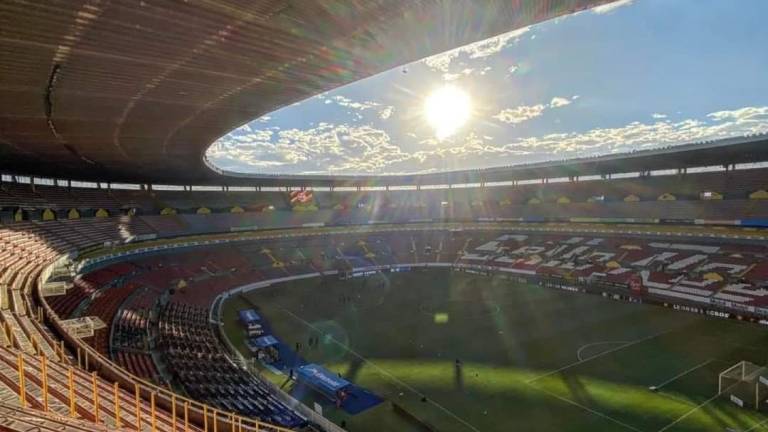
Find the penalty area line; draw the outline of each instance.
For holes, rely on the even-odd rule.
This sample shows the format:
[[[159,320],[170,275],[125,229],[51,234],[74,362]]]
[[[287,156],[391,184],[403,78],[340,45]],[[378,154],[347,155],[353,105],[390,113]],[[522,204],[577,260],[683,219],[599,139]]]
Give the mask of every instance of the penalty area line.
[[[680,373],[665,381],[655,386],[656,389],[660,389],[666,385],[688,374],[709,364],[716,360],[714,359],[709,359]]]

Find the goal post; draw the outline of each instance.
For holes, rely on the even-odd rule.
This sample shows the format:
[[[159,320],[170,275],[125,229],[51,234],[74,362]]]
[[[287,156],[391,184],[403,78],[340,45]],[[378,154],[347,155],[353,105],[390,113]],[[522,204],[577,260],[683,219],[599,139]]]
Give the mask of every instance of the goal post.
[[[718,395],[728,397],[730,401],[739,406],[745,408],[753,408],[757,410],[763,410],[768,408],[768,368],[757,365],[748,361],[741,361],[719,373],[718,382]]]
[[[757,409],[761,411],[765,410],[768,411],[768,371],[764,371],[760,375],[755,385],[755,398]]]
[[[718,381],[718,395],[722,395],[724,391],[724,388],[727,388],[728,384],[741,380],[743,377],[743,366],[744,360],[734,365],[723,371],[719,374]]]

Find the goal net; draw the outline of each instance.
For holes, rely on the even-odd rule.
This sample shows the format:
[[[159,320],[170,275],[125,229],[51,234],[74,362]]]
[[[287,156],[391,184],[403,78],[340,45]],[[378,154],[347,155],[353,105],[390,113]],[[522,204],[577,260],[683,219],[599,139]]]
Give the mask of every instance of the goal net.
[[[768,368],[757,365],[748,361],[741,361],[720,373],[718,381],[718,394],[727,398],[732,402],[740,407],[761,410],[768,408]]]

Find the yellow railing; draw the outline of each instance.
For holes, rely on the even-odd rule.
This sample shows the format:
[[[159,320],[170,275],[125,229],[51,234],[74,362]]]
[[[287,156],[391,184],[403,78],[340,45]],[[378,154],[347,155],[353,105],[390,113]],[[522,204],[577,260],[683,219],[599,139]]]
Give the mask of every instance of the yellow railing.
[[[90,383],[81,382],[80,386],[90,384],[92,393],[86,396],[77,390],[75,367],[61,364],[66,368],[66,395],[70,418],[79,419],[78,407],[92,406],[93,423],[113,426],[117,429],[124,428],[140,431],[148,422],[151,432],[164,430],[188,432],[193,429],[216,432],[220,431],[239,432],[288,432],[288,429],[261,422],[231,413],[223,413],[207,405],[198,403],[155,386],[143,386],[137,382],[134,386],[134,398],[130,407],[125,404],[125,393],[121,393],[120,383],[116,381],[112,383],[113,409],[111,415],[102,412],[102,400],[109,397],[100,391],[99,378],[94,370],[90,375]],[[29,365],[33,362],[26,357],[24,353],[18,352],[16,358],[18,378],[18,391],[19,403],[22,408],[35,408],[28,399],[27,386],[27,377],[39,377],[40,385],[42,412],[54,414],[49,405],[50,392],[49,377],[50,373],[49,360],[43,352],[32,357],[39,362],[40,370]],[[163,394],[171,396],[171,402],[169,415],[170,427],[160,426],[159,401]],[[149,416],[147,423],[143,423],[143,419],[147,419],[147,414],[143,413],[147,401],[140,396],[143,390],[151,390],[149,394]],[[127,424],[123,413],[133,411],[136,420],[134,424]],[[194,417],[195,409],[202,413],[197,423]],[[177,407],[184,414],[177,419]]]
[[[91,371],[93,391],[91,399],[81,401],[89,406],[103,397],[98,390],[97,375],[112,385],[116,396],[121,388],[134,393],[134,407],[121,406],[119,399],[115,399],[115,406],[112,420],[116,426],[141,431],[144,421],[148,420],[151,431],[166,430],[182,430],[187,432],[193,429],[216,432],[293,432],[289,429],[256,420],[231,412],[222,412],[210,406],[185,397],[134,376],[128,373],[90,346],[66,333],[57,315],[46,302],[42,301],[37,314],[31,315],[42,324],[45,319],[62,337],[58,344],[54,344],[54,350],[60,363],[67,363],[68,359],[65,352],[65,344],[76,354],[78,368],[85,371]],[[68,387],[70,414],[73,418],[77,418],[77,392],[75,392],[74,370],[70,367],[68,375]],[[119,415],[126,410],[135,410],[135,424],[128,425]],[[167,414],[171,423],[170,427],[158,425],[158,410]],[[41,359],[41,365],[49,361],[39,348],[39,344],[35,341],[35,351]],[[48,399],[47,374],[43,374],[43,401]],[[25,376],[23,358],[20,354],[19,359],[19,377]],[[12,335],[10,327],[6,326],[6,333],[11,337],[12,345],[20,348]],[[147,402],[150,408],[149,420],[142,412],[142,406],[146,407]],[[92,412],[97,423],[100,419],[101,412],[98,407]],[[26,395],[22,401],[26,405]],[[43,409],[48,410],[47,403]]]

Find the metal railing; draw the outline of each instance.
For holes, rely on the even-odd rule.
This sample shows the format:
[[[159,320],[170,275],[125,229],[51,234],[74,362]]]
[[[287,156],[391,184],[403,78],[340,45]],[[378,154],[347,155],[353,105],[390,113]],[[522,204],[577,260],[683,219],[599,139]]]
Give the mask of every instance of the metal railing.
[[[121,388],[135,395],[135,407],[116,406],[115,410],[132,409],[136,414],[137,424],[129,425],[122,419],[122,427],[132,429],[141,430],[141,407],[145,407],[149,403],[151,415],[148,420],[151,432],[168,430],[175,431],[182,430],[186,432],[191,428],[208,432],[293,432],[289,429],[263,422],[231,412],[227,412],[185,397],[129,374],[93,348],[65,331],[58,316],[45,301],[41,301],[34,318],[41,324],[45,322],[62,337],[55,349],[59,362],[66,362],[66,346],[76,355],[76,366],[82,370],[92,372],[93,379],[99,376],[106,382],[111,384],[117,393]],[[157,424],[157,410],[161,410],[169,416],[173,424],[169,427]],[[15,347],[19,347],[7,322],[4,329]],[[74,396],[70,402],[73,406],[77,406],[77,392],[73,392]],[[38,355],[43,355],[37,342],[32,342]],[[23,376],[24,364],[20,362],[19,377]],[[93,399],[85,402],[91,405],[98,396],[95,391]],[[39,290],[43,274],[35,288]],[[70,383],[70,392],[74,387],[74,383]]]

